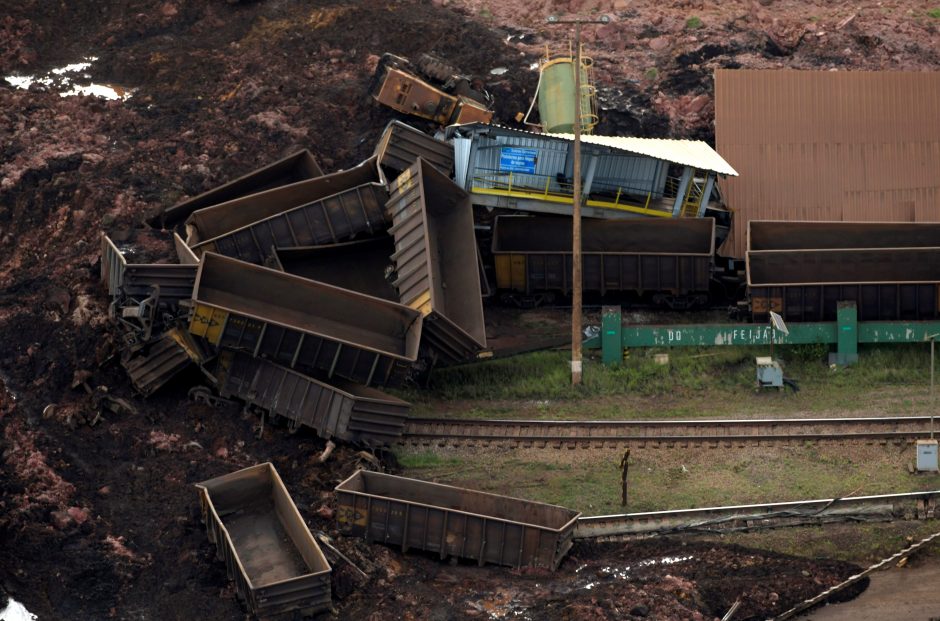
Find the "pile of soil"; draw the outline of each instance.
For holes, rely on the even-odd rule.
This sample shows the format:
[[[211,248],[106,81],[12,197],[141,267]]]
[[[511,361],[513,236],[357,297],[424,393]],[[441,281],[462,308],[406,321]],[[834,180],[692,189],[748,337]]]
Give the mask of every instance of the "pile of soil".
[[[109,85],[128,99],[60,95],[58,86],[35,83],[26,91],[0,80],[0,378],[4,386],[0,400],[0,586],[43,619],[150,619],[239,618],[239,605],[201,525],[193,483],[261,461],[273,461],[312,529],[331,530],[330,489],[362,462],[353,449],[343,446],[325,466],[315,460],[324,443],[311,435],[269,426],[257,437],[258,420],[235,407],[219,411],[186,402],[185,390],[198,377],[181,378],[147,401],[136,397],[115,360],[108,322],[106,293],[99,280],[99,233],[142,243],[147,260],[169,260],[164,236],[152,239],[143,221],[155,212],[303,147],[312,149],[327,172],[354,165],[368,155],[392,114],[364,95],[379,55],[390,52],[412,58],[431,50],[469,73],[486,76],[503,123],[527,108],[538,75],[532,69],[545,43],[560,44],[569,32],[535,27],[549,7],[482,0],[311,3],[294,0],[252,2],[111,0],[56,4],[26,0],[11,5],[0,20],[0,75],[41,76],[58,67],[90,59],[74,81]],[[850,3],[830,3],[807,12],[802,2],[685,4],[615,3],[617,22],[584,32],[595,59],[603,118],[600,133],[709,138],[711,134],[710,70],[715,66],[920,69],[937,63],[931,19],[904,11],[902,2],[884,2],[851,18]],[[578,547],[558,575],[446,566],[419,555],[404,558],[384,548],[338,539],[337,544],[373,575],[364,586],[335,558],[337,607],[345,618],[428,618],[427,609],[440,618],[486,616],[522,601],[532,617],[624,618],[623,613],[652,618],[698,618],[718,615],[742,592],[755,619],[845,576],[851,568],[718,547],[693,553],[697,561],[642,565],[643,560],[675,555],[673,542],[612,548]],[[130,411],[100,413],[83,384],[133,404]],[[764,587],[766,567],[799,569],[781,586]],[[606,576],[604,567],[637,566],[628,579]],[[742,568],[740,581],[722,589],[729,566]],[[698,13],[701,27],[687,21]]]

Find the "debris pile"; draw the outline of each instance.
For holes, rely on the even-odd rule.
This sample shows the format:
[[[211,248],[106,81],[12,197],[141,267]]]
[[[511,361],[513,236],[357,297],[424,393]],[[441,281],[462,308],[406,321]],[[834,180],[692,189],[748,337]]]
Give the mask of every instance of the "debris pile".
[[[193,365],[198,366],[222,399],[234,397],[263,414],[287,418],[291,427],[309,426],[325,439],[334,437],[370,445],[387,445],[402,433],[407,404],[374,388],[400,385],[416,372],[427,373],[432,367],[471,360],[486,347],[478,253],[469,196],[449,178],[454,159],[449,146],[397,121],[390,123],[373,155],[354,168],[324,175],[310,152],[303,150],[166,210],[151,221],[185,230],[171,231],[177,263],[133,263],[107,235],[102,235],[101,277],[112,299],[108,315],[117,329],[121,362],[138,392],[149,396]],[[205,388],[194,395],[210,403],[215,397]],[[398,175],[390,185],[385,174]]]

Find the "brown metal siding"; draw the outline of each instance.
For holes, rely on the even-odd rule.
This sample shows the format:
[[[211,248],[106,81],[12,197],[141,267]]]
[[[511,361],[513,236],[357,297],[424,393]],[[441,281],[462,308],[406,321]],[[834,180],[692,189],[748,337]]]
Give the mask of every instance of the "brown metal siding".
[[[750,220],[940,221],[940,81],[940,73],[719,70],[715,74],[717,151],[739,172],[740,177],[720,179],[719,186],[726,202],[735,212],[733,231],[720,250],[722,255],[744,257],[747,225]]]

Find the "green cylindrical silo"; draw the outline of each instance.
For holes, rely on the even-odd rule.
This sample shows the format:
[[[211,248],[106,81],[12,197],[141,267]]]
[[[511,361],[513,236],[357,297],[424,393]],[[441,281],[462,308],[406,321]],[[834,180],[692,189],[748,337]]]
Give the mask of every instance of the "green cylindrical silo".
[[[575,78],[573,69],[574,59],[569,56],[551,60],[542,64],[538,98],[539,114],[544,131],[550,133],[572,133],[575,120]],[[589,133],[595,124],[591,87],[586,63],[582,61],[581,72],[581,99],[582,131]]]

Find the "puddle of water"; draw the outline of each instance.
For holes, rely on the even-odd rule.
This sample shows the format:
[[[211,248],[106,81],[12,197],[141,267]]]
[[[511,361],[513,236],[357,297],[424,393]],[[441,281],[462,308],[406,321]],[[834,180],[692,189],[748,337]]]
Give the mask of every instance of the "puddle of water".
[[[605,566],[599,569],[595,575],[599,578],[610,578],[622,580],[630,579],[631,570],[658,565],[671,565],[695,559],[693,555],[688,556],[669,556],[657,559],[649,559],[643,560],[633,565],[629,565],[622,567]],[[582,588],[588,590],[592,589],[600,583],[600,581],[592,581],[583,585]],[[585,565],[576,569],[576,573],[588,566]]]
[[[86,57],[82,62],[69,64],[62,67],[54,68],[44,75],[40,76],[28,75],[13,75],[4,77],[5,81],[16,88],[27,89],[34,83],[43,85],[59,91],[60,96],[89,95],[111,100],[125,100],[132,96],[133,91],[120,86],[94,83],[86,84],[75,84],[76,78],[90,79],[91,75],[85,72],[98,57]]]
[[[35,621],[39,618],[34,614],[29,612],[23,605],[10,597],[7,605],[0,613],[0,621]]]

